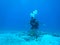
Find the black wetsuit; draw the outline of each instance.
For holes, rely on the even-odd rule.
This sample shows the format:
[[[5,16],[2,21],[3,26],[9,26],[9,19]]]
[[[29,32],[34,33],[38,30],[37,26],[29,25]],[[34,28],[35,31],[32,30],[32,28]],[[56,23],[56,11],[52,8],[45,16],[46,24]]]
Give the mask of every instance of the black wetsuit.
[[[38,25],[38,21],[34,18],[32,17],[30,21],[31,29],[38,29],[39,23]]]

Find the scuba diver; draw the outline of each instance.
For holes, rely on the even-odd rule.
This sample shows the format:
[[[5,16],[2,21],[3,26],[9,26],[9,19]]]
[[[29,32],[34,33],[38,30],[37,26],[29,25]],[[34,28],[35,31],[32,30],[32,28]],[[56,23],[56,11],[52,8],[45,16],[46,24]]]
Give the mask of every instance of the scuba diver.
[[[31,18],[30,22],[31,28],[32,29],[38,29],[39,24],[36,18],[35,17],[38,12],[39,11],[35,10],[30,14]]]
[[[31,26],[29,35],[34,38],[37,39],[38,38],[38,34],[37,31],[38,33],[39,23],[35,17],[38,11],[36,10],[34,10],[33,13],[30,14],[31,18],[30,23]]]
[[[38,29],[39,24],[37,20],[33,17],[31,17],[30,23],[32,31],[34,28],[34,30]]]

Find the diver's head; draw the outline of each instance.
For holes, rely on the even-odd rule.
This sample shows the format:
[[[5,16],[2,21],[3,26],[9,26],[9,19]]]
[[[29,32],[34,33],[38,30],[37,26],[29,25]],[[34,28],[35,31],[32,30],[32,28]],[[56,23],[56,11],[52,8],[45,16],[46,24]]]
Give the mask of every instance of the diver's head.
[[[35,22],[36,22],[36,18],[32,17],[31,18],[32,23]]]

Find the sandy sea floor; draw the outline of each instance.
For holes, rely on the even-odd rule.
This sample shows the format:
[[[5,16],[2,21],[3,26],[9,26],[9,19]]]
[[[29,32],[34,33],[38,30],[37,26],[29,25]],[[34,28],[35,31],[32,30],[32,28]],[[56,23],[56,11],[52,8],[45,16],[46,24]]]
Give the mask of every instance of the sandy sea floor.
[[[18,32],[12,33],[14,32],[10,33],[1,33],[0,36],[0,45],[60,45],[60,37],[47,34],[41,35],[36,39],[34,39],[26,34],[28,33],[26,32],[24,32],[20,31],[22,32]]]

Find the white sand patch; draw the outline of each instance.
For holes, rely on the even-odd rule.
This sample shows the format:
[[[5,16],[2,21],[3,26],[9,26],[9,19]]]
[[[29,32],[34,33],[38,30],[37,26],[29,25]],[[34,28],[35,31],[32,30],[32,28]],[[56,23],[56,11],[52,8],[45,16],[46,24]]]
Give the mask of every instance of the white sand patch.
[[[51,35],[46,34],[44,35],[43,35],[36,40],[32,40],[32,38],[31,38],[25,34],[25,35],[22,33],[7,33],[5,34],[0,34],[0,45],[60,45],[59,42],[60,44],[60,37],[55,37]],[[28,41],[25,40],[26,38],[27,40]]]

